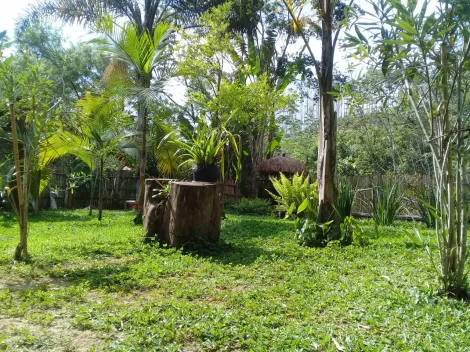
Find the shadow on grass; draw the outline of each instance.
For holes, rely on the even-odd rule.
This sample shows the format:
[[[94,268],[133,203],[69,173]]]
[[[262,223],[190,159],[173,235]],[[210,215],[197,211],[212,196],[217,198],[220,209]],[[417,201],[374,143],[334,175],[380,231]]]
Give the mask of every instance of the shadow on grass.
[[[217,242],[213,242],[202,239],[186,244],[180,251],[181,255],[190,255],[198,259],[210,261],[218,264],[234,266],[248,266],[259,260],[265,260],[269,261],[284,255],[280,252],[263,248],[262,244],[265,239],[277,237],[283,232],[292,230],[292,223],[277,221],[266,218],[254,218],[231,218],[224,221],[222,239]],[[72,284],[86,283],[91,289],[100,288],[112,291],[129,291],[147,285],[146,276],[142,276],[142,272],[134,266],[138,263],[121,265],[117,264],[107,264],[100,267],[76,268],[53,270],[48,274],[53,278],[61,278]],[[174,249],[165,246],[164,248],[155,249],[162,256],[169,255],[174,256]],[[108,255],[107,251],[97,253],[93,251],[93,255]]]
[[[97,216],[89,216],[84,213],[80,214],[70,210],[67,211],[63,210],[49,210],[45,211],[40,211],[37,215],[30,211],[29,214],[28,221],[32,223],[43,222],[68,222],[79,221],[81,222],[94,220]],[[12,227],[16,222],[16,214],[13,212],[0,212],[0,226],[5,227]]]
[[[293,232],[293,226],[292,222],[279,220],[267,217],[247,217],[239,218],[230,216],[225,220],[223,222],[221,237],[242,244],[251,242],[253,239],[277,237],[284,232]]]
[[[136,282],[131,273],[131,268],[129,264],[127,264],[120,266],[112,265],[108,265],[100,267],[79,268],[51,271],[48,275],[53,279],[59,279],[74,285],[86,283],[90,289],[98,289],[96,288],[106,289],[112,291],[127,291],[139,286]]]
[[[46,211],[41,211],[38,215],[30,214],[29,219],[30,222],[68,222],[79,221],[81,222],[94,220],[96,218],[93,216],[89,216],[84,213],[79,214],[73,211],[55,210],[48,210]]]
[[[17,224],[16,217],[14,213],[12,212],[1,212],[0,215],[0,227],[6,228],[10,228]]]
[[[283,232],[292,232],[292,223],[272,219],[265,217],[239,218],[230,216],[224,221],[221,235],[222,239],[217,242],[212,242],[201,240],[188,244],[183,248],[183,253],[208,258],[219,263],[231,265],[249,265],[261,258],[269,259],[273,256],[277,257],[282,255],[280,252],[263,248],[259,244],[264,240],[270,238],[277,237]]]

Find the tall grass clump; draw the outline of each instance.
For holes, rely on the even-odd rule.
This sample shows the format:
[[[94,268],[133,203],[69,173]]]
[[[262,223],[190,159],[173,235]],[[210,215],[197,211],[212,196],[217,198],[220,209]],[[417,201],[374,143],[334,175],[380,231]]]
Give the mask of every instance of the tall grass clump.
[[[427,228],[434,228],[436,224],[436,198],[435,193],[432,187],[428,187],[422,186],[418,191],[413,202],[423,222],[426,224]]]
[[[343,223],[346,218],[351,216],[352,206],[354,202],[356,191],[345,182],[341,182],[338,188],[338,192],[336,204],[334,206],[335,211]]]
[[[372,199],[371,203],[372,209],[372,216],[374,221],[377,226],[389,226],[393,224],[395,217],[401,209],[404,195],[402,187],[396,182],[392,182],[390,183],[384,183],[382,187],[378,186],[374,186],[372,190]]]

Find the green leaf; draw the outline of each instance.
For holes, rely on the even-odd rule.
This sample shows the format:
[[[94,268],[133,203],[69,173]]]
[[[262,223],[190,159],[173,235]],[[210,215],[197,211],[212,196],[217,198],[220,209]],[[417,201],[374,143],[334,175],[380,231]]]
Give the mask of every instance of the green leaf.
[[[402,32],[398,32],[398,36],[399,34],[403,39],[404,40],[410,43],[410,44],[414,42],[413,37],[407,34]]]
[[[422,239],[421,238],[419,231],[416,227],[414,227],[413,232],[414,233],[412,233],[408,231],[405,232],[406,234],[413,243],[418,246],[424,246],[424,243]]]
[[[402,29],[406,31],[411,34],[417,35],[418,34],[416,30],[412,25],[405,21],[401,19],[397,18],[396,21],[397,26]]]
[[[405,45],[409,44],[409,42],[404,40],[394,40],[387,39],[383,40],[384,45],[385,44],[400,45]]]
[[[286,217],[289,217],[291,214],[292,216],[292,214],[295,209],[295,203],[292,203],[288,210],[287,215],[286,213]]]
[[[302,213],[308,206],[309,204],[309,200],[307,197],[299,206],[297,210],[297,214],[298,214]]]
[[[358,36],[363,42],[368,43],[368,40],[366,38],[361,32],[358,26],[356,24],[355,26],[355,31]]]

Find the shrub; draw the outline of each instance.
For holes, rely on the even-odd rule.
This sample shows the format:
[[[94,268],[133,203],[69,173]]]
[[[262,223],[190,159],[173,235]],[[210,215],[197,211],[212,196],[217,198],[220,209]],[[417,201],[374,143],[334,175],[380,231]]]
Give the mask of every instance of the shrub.
[[[312,247],[320,247],[324,246],[331,240],[328,236],[328,232],[329,234],[333,220],[323,224],[319,224],[315,221],[311,219],[301,219],[297,218],[295,222],[295,237],[298,242],[301,246]]]
[[[320,224],[310,219],[296,219],[295,224],[295,236],[300,245],[310,247],[322,247],[333,242],[337,243],[342,246],[352,245],[363,246],[365,242],[363,229],[353,217],[349,216],[344,219],[340,226],[341,230],[341,235],[339,239],[335,232],[331,231],[333,225],[335,226],[332,221]]]
[[[402,189],[398,183],[392,183],[388,184],[384,184],[383,187],[373,186],[372,207],[372,216],[374,221],[377,226],[388,226],[392,225],[395,217],[401,209],[404,194]]]
[[[346,216],[343,220],[342,224],[340,225],[341,231],[341,237],[340,242],[342,246],[353,244],[353,245],[360,246],[364,245],[365,240],[364,239],[364,233],[362,228],[354,218],[350,216]]]
[[[259,198],[251,199],[243,198],[236,202],[227,203],[225,206],[227,211],[234,214],[243,215],[256,215],[260,216],[265,215],[271,215],[271,205],[269,201],[265,199]]]
[[[276,209],[280,212],[285,212],[287,217],[295,215],[299,217],[310,219],[316,219],[318,210],[318,199],[317,182],[310,184],[309,177],[296,173],[290,181],[282,172],[280,175],[280,179],[272,178],[270,179],[278,195],[274,194],[267,190],[269,193],[277,203]]]

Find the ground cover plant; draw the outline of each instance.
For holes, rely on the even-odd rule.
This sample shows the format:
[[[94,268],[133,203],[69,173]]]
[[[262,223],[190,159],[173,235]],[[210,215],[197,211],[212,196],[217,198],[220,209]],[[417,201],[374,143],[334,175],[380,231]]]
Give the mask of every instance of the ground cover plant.
[[[221,245],[191,252],[142,245],[142,229],[132,225],[133,212],[112,212],[100,222],[87,216],[86,211],[44,212],[30,220],[30,263],[13,263],[12,256],[18,225],[10,214],[0,215],[0,350],[85,350],[140,351],[144,350],[175,351],[315,351],[376,351],[380,350],[402,351],[466,351],[470,345],[470,306],[464,302],[435,296],[438,284],[426,253],[403,234],[413,228],[409,223],[399,223],[393,228],[383,226],[377,236],[372,221],[361,222],[368,244],[362,247],[331,244],[322,249],[299,247],[294,238],[292,222],[269,218],[228,215],[223,224]]]
[[[241,198],[240,200],[233,202],[228,202],[224,206],[225,212],[238,215],[271,215],[273,208],[271,203],[269,200],[260,198],[251,199],[247,198]]]

